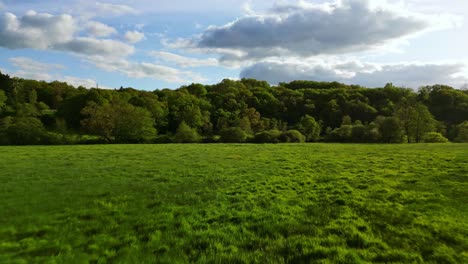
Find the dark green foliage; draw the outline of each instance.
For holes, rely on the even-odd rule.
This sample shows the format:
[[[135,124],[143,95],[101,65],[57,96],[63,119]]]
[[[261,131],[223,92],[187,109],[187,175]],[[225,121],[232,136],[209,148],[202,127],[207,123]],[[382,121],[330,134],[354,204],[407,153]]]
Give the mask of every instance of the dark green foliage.
[[[197,131],[185,123],[185,121],[182,121],[177,129],[177,131],[173,139],[174,143],[196,143],[201,141],[201,138]]]
[[[130,104],[120,101],[112,101],[114,102],[102,105],[98,105],[92,102],[80,112],[87,117],[81,122],[84,129],[93,134],[99,135],[110,142],[132,143],[147,142],[156,137],[156,130],[154,127],[154,120],[146,109],[134,106]]]
[[[257,134],[271,130],[287,131],[298,130],[308,143],[323,140],[341,142],[400,142],[399,137],[409,142],[422,142],[424,135],[430,132],[438,132],[453,141],[458,138],[457,125],[467,120],[468,92],[439,85],[424,87],[416,93],[412,90],[396,87],[390,83],[381,88],[368,88],[331,82],[298,81],[272,86],[265,82],[252,79],[244,79],[237,81],[226,79],[215,85],[192,84],[173,90],[140,91],[133,88],[123,88],[112,90],[76,88],[61,82],[48,82],[11,78],[0,73],[0,118],[20,116],[38,118],[49,133],[55,133],[57,119],[63,120],[69,137],[80,138],[87,134],[98,135],[108,142],[168,142],[155,139],[156,130],[167,139],[176,133],[182,121],[198,133],[204,142],[221,142],[213,139],[224,134],[222,142],[248,142]],[[394,136],[390,129],[380,129],[382,118],[396,117],[401,125]],[[268,139],[268,133],[262,133],[257,141],[276,142],[273,138]],[[118,118],[120,110],[123,116]],[[229,133],[238,133],[231,137]],[[285,136],[282,141],[289,141]]]
[[[387,143],[398,143],[402,142],[403,138],[403,131],[401,127],[400,122],[397,117],[382,117],[377,120],[378,126],[379,131],[382,142]]]
[[[242,128],[238,127],[231,127],[229,128],[223,129],[220,134],[221,138],[221,141],[227,143],[242,143],[247,141],[248,135]]]
[[[456,125],[455,132],[455,142],[466,143],[468,142],[468,121],[465,121],[457,126]]]
[[[253,142],[258,143],[279,143],[280,141],[281,131],[277,130],[268,130],[256,134],[254,138]]]
[[[305,142],[305,136],[301,134],[298,130],[290,130],[282,132],[279,138],[281,142],[290,143],[300,143]]]
[[[5,137],[1,140],[6,144],[19,145],[32,145],[36,144],[47,143],[46,141],[47,133],[43,125],[40,120],[34,117],[17,117],[9,119],[7,116],[2,122],[2,126],[4,126],[0,130],[3,130],[3,135],[0,134],[0,136]]]

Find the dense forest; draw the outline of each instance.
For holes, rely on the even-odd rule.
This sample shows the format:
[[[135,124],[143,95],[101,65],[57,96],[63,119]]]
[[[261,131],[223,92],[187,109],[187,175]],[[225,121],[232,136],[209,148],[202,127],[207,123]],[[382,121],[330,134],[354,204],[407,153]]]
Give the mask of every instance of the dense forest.
[[[421,87],[417,92],[411,89],[395,87],[390,83],[381,88],[369,88],[332,82],[297,81],[271,86],[266,82],[252,79],[226,80],[214,85],[191,84],[174,90],[168,89],[145,91],[122,87],[114,90],[77,88],[62,82],[46,82],[16,78],[0,73],[0,145],[50,144],[133,143],[180,143],[203,142],[207,143],[224,142],[234,143],[249,142],[257,143],[310,142],[412,143],[425,142],[468,142],[468,91],[441,85]]]

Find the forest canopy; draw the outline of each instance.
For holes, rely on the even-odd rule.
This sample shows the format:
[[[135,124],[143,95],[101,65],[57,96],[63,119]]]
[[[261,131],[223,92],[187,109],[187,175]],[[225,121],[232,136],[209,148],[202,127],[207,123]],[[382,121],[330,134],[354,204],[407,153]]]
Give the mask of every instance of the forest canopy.
[[[271,86],[266,82],[253,79],[232,80],[226,79],[215,85],[191,84],[174,90],[166,89],[146,91],[122,87],[114,90],[77,88],[63,82],[46,82],[16,78],[0,73],[0,145],[48,144],[137,143],[243,142],[266,143],[295,142],[318,142],[407,143],[432,142],[468,142],[468,92],[443,85],[423,86],[418,91],[394,86],[390,83],[380,88],[370,88],[333,82],[297,81]]]

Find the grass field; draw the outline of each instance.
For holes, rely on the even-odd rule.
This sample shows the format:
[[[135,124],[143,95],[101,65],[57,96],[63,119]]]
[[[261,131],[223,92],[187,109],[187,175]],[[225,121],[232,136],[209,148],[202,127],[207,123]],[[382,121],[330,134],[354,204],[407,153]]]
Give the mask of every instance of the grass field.
[[[140,145],[0,147],[0,263],[213,263],[468,263],[468,144],[348,145],[329,144],[231,145],[206,145]]]

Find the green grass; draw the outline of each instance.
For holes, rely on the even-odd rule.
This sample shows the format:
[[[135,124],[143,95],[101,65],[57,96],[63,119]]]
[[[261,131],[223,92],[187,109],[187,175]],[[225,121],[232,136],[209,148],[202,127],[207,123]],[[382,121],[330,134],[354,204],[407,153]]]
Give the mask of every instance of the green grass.
[[[0,263],[213,263],[468,263],[468,144],[348,145],[329,144],[233,145],[205,145],[127,145],[79,146],[0,147]]]

